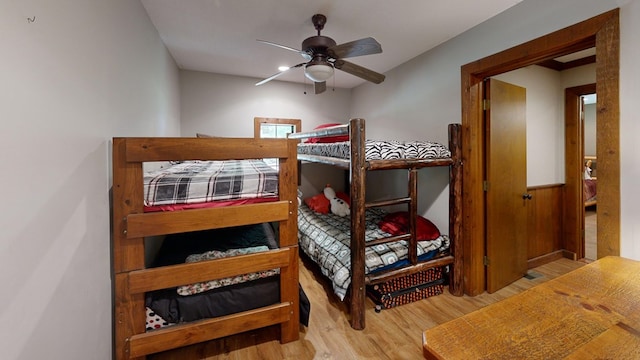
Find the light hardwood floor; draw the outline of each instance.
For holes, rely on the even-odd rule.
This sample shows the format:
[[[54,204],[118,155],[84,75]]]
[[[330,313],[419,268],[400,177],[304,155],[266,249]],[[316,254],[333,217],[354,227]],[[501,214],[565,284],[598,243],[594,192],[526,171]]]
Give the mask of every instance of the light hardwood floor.
[[[422,334],[424,330],[460,316],[520,292],[533,286],[568,272],[586,264],[566,259],[561,259],[531,270],[530,274],[535,275],[532,280],[523,278],[493,294],[486,293],[473,297],[466,296],[456,297],[449,294],[446,289],[444,294],[420,301],[375,313],[373,302],[367,301],[366,329],[359,331],[351,329],[346,317],[346,307],[332,293],[326,280],[303,261],[301,265],[300,282],[311,302],[311,316],[309,328],[302,328],[300,340],[286,344],[280,344],[278,340],[278,329],[274,327],[253,331],[184,348],[153,355],[148,359],[159,360],[178,359],[182,360],[195,359],[264,359],[268,360],[297,359],[422,359]]]

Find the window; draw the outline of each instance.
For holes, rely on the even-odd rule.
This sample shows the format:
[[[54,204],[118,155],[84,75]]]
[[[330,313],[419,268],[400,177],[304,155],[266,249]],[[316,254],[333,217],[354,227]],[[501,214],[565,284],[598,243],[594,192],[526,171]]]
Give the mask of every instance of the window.
[[[301,120],[299,119],[264,118],[256,117],[254,120],[254,138],[287,138],[288,133],[301,132]],[[278,159],[264,159],[267,164],[277,169],[278,165]]]
[[[290,119],[268,118],[258,118],[257,116],[254,120],[254,137],[259,138],[286,138],[289,133],[301,131],[301,119]]]

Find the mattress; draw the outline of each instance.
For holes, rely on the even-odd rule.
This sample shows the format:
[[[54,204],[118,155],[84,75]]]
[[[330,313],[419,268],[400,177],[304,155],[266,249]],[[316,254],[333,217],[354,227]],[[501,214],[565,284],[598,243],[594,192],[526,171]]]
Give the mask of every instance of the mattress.
[[[313,211],[303,202],[299,207],[298,216],[298,228],[300,249],[319,266],[322,273],[332,281],[333,291],[343,301],[351,281],[350,269],[351,265],[350,244],[350,217],[342,217],[332,214],[321,214]],[[365,248],[365,273],[369,274],[407,265],[408,246],[406,241],[398,241],[393,243],[381,244]],[[419,241],[417,252],[419,260],[425,261],[449,250],[450,241],[448,235],[442,235],[436,239],[428,241]],[[366,241],[392,236],[381,230],[378,225],[387,213],[378,207],[365,210],[366,224],[365,237]]]
[[[278,198],[278,171],[270,166],[260,159],[252,159],[248,160],[208,161],[188,161],[175,164],[166,168],[144,174],[144,205],[148,207],[182,204],[192,204],[221,201],[263,198]]]
[[[147,308],[147,331],[179,323],[226,315],[270,305],[279,302],[280,297],[279,270],[274,269],[256,273],[252,273],[225,279],[193,284],[150,292],[146,294],[145,304]],[[151,267],[164,266],[205,260],[277,248],[276,237],[269,223],[170,235],[164,241]],[[300,291],[301,323],[307,326],[310,305],[301,287]]]
[[[396,141],[387,141],[367,140],[365,144],[365,156],[367,160],[383,160],[406,159],[432,159],[447,158],[451,157],[451,152],[443,145],[438,143],[425,141],[410,141],[406,142]],[[345,142],[325,143],[304,143],[298,144],[298,154],[315,155],[345,159],[349,159],[350,155],[350,142],[346,141]]]

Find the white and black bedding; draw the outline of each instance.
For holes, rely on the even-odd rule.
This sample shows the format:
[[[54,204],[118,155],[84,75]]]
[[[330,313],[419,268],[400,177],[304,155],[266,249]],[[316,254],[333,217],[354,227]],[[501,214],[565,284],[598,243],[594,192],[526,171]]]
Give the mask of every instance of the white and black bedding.
[[[351,282],[350,269],[351,265],[350,244],[350,220],[349,216],[343,217],[332,214],[320,214],[311,209],[304,202],[298,208],[298,228],[300,249],[318,265],[324,275],[331,279],[334,292],[343,301]],[[367,247],[365,253],[365,273],[369,274],[402,266],[407,263],[406,259],[408,251],[406,240]],[[427,260],[449,250],[450,241],[448,235],[440,235],[436,240],[418,241],[417,255],[420,261]],[[366,241],[392,236],[380,229],[378,225],[387,213],[383,210],[378,208],[371,208],[366,210],[366,224],[365,237]]]
[[[365,144],[365,159],[370,160],[418,159],[434,159],[447,158],[451,157],[451,152],[444,145],[433,142],[423,141],[411,141],[407,142],[395,141],[387,141],[367,140]],[[304,143],[298,144],[298,154],[313,155],[331,157],[343,159],[349,159],[350,153],[350,141],[342,141],[344,142],[322,143]]]
[[[187,161],[178,163],[166,168],[144,174],[144,202],[147,207],[202,203],[215,201],[263,198],[276,198],[278,194],[278,171],[260,159],[251,159],[247,160],[207,161]]]
[[[273,269],[261,272],[246,274],[240,276],[150,292],[146,294],[147,320],[147,331],[173,324],[226,315],[270,305],[280,301],[279,269]],[[277,248],[274,232],[269,224],[257,224],[237,227],[169,235],[164,241],[151,267],[165,266],[261,251]],[[300,322],[307,327],[308,323],[310,304],[300,286]]]

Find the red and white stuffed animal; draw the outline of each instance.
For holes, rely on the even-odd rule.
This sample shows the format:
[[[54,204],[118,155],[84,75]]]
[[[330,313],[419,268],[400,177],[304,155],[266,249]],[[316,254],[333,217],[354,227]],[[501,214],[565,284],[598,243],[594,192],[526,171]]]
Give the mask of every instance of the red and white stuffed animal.
[[[350,215],[350,211],[349,204],[343,200],[337,197],[336,193],[333,188],[332,189],[328,183],[323,192],[325,196],[330,202],[330,212],[339,216],[346,216]]]

